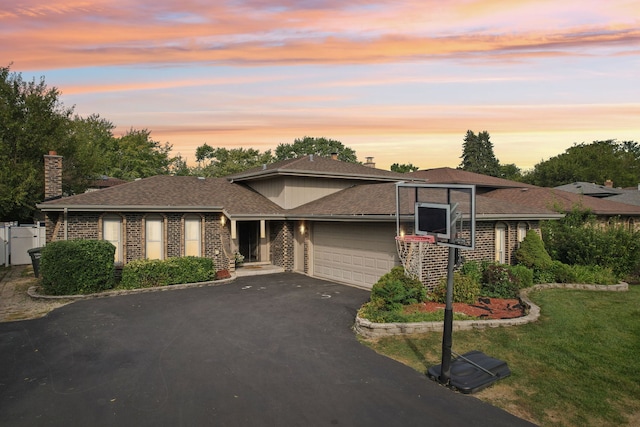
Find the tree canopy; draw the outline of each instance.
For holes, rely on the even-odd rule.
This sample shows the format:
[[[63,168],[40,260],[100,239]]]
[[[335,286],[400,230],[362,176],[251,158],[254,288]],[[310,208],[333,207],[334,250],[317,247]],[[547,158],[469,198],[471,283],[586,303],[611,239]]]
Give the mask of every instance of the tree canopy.
[[[301,139],[295,139],[293,144],[280,144],[276,147],[275,154],[275,160],[279,161],[296,158],[308,155],[317,155],[327,157],[337,152],[338,160],[353,163],[358,163],[355,151],[349,147],[345,147],[340,141],[329,139],[322,137],[319,138],[306,136]]]
[[[236,173],[273,162],[273,156],[270,150],[264,152],[251,148],[247,149],[241,148],[228,149],[223,147],[213,148],[206,143],[196,148],[196,159],[198,162],[198,167],[192,171],[192,174],[208,177],[220,177]]]
[[[75,194],[85,191],[90,182],[101,175],[125,179],[131,179],[170,173],[173,159],[169,157],[171,147],[168,143],[162,144],[151,139],[149,131],[132,129],[119,138],[113,136],[114,125],[96,114],[84,118],[73,115],[73,108],[65,107],[60,100],[60,92],[54,87],[48,87],[43,77],[38,80],[25,81],[20,73],[12,72],[8,66],[0,68],[0,221],[29,221],[34,219],[35,205],[44,199],[44,154],[54,150],[63,157],[63,193]]]
[[[462,161],[458,168],[467,171],[496,177],[500,177],[500,164],[493,151],[493,145],[490,140],[490,136],[487,131],[483,131],[476,135],[473,131],[469,130],[465,136],[463,146]]]
[[[30,218],[35,209],[35,204],[42,200],[44,191],[43,155],[52,149],[72,161],[76,149],[70,142],[71,127],[69,121],[74,109],[65,107],[59,100],[59,91],[55,88],[48,88],[43,79],[28,82],[23,80],[21,75],[10,71],[10,67],[0,67],[0,220],[25,220]]]
[[[540,186],[553,187],[575,182],[587,182],[603,184],[607,180],[612,180],[615,186],[621,187],[636,186],[640,181],[640,145],[633,141],[618,142],[614,140],[604,140],[587,144],[583,143],[575,144],[563,153],[535,165],[533,170],[525,175],[523,179],[525,182]]]
[[[413,172],[419,170],[419,167],[412,164],[411,163],[407,164],[401,164],[395,163],[391,165],[390,170],[394,172],[403,173]]]

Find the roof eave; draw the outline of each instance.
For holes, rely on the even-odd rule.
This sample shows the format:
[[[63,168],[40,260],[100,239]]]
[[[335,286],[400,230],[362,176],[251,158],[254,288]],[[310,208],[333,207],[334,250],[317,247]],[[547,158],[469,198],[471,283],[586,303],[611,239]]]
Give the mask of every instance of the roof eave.
[[[41,204],[37,204],[36,207],[43,212],[61,212],[65,211],[70,212],[223,212],[223,206],[178,206],[156,205],[65,205],[57,204],[53,205]]]

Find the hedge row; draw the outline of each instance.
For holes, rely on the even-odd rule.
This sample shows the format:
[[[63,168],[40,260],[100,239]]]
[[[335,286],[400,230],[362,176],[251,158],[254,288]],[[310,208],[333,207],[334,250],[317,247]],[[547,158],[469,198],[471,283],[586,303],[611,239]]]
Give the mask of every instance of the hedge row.
[[[120,287],[127,289],[152,287],[186,283],[193,283],[214,280],[216,271],[212,260],[207,258],[188,256],[184,257],[169,258],[165,260],[148,260],[144,259],[131,261],[123,267]]]
[[[51,242],[41,250],[40,269],[42,279],[42,287],[46,293],[54,295],[68,295],[94,293],[109,289],[114,286],[114,256],[116,248],[110,242],[99,240],[70,240]]]

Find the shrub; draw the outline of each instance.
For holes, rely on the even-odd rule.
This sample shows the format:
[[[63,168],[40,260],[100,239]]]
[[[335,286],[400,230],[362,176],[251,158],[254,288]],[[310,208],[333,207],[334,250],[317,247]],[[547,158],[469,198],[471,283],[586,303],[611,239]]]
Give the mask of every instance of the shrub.
[[[41,250],[40,268],[42,279],[42,286],[45,292],[54,295],[68,295],[94,293],[112,288],[114,284],[114,264],[115,246],[109,242],[101,240],[70,240],[51,242]]]
[[[535,230],[529,230],[526,236],[515,253],[515,257],[518,263],[534,270],[545,270],[550,268],[552,263],[552,259],[546,250],[543,241]]]
[[[400,309],[404,305],[412,304],[425,301],[426,297],[426,291],[423,285],[419,280],[406,276],[403,267],[397,266],[383,276],[373,285],[371,293],[371,300],[386,310],[392,311]]]
[[[481,288],[481,294],[484,296],[496,298],[517,298],[521,285],[519,277],[514,275],[508,266],[506,265],[494,263],[490,265],[484,270]]]
[[[533,277],[534,279],[534,272],[529,268],[523,265],[516,265],[514,266],[509,266],[511,273],[519,282],[520,289],[526,288],[532,286],[534,282]]]
[[[576,279],[576,283],[586,283],[595,284],[610,285],[618,283],[618,279],[611,269],[598,266],[585,266],[576,265],[572,266]]]
[[[459,272],[454,272],[453,302],[458,302],[470,304],[475,303],[480,295],[481,287],[480,282],[472,275],[465,275]],[[433,291],[430,296],[434,301],[444,303],[446,302],[447,282],[447,277],[442,277],[437,287]]]
[[[629,230],[627,226],[615,219],[607,224],[598,223],[595,216],[586,211],[575,208],[559,221],[550,221],[544,224],[545,243],[555,259],[570,265],[590,265],[610,268],[618,278],[637,274],[640,270],[640,232]]]
[[[122,279],[119,286],[126,289],[151,287],[187,283],[193,283],[213,280],[215,276],[215,269],[212,260],[208,258],[188,256],[184,257],[169,258],[165,260],[146,260],[148,259],[135,260],[123,266]]]
[[[549,273],[553,275],[553,281],[560,283],[573,283],[577,282],[578,278],[577,279],[576,269],[569,265],[565,264],[560,261],[554,260]]]

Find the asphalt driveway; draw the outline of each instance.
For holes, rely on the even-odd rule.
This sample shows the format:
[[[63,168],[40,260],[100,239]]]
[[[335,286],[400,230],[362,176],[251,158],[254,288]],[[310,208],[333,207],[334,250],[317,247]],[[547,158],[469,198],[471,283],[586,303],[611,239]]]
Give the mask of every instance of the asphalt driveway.
[[[0,425],[5,426],[412,426],[515,426],[532,425],[471,396],[454,393],[406,366],[379,355],[359,343],[351,329],[357,308],[368,298],[369,292],[291,273],[244,277],[226,285],[80,301],[63,307],[41,319],[0,324]]]

